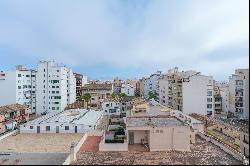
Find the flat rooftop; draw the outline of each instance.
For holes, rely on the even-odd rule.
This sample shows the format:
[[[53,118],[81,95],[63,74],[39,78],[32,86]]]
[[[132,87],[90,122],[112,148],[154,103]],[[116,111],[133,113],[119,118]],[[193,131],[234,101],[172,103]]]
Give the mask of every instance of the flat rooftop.
[[[152,126],[158,127],[177,126],[185,126],[185,124],[176,118],[172,117],[166,117],[162,118],[154,117],[129,117],[131,118],[127,118],[127,126],[130,127],[135,127]]]
[[[62,133],[49,134],[45,133],[47,134],[24,134],[12,135],[7,137],[0,141],[0,152],[8,152],[29,153],[69,153],[70,149],[71,143],[78,143],[80,140],[84,135],[85,134],[60,134]]]
[[[58,123],[62,124],[67,123],[77,124],[84,125],[95,125],[97,122],[101,117],[103,113],[102,111],[89,110],[83,109],[70,109],[68,110],[67,110],[55,113],[50,113],[46,115],[40,117],[36,119],[25,124],[26,125],[35,125],[47,123]]]

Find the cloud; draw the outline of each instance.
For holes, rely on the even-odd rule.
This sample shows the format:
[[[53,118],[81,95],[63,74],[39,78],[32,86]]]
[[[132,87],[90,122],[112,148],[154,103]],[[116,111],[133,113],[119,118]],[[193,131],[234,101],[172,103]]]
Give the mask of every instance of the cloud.
[[[130,71],[126,75],[136,76],[137,72],[148,74],[158,69],[165,70],[171,67],[176,66],[186,69],[195,69],[200,71],[209,75],[214,75],[216,79],[226,79],[233,71],[235,67],[248,67],[248,59],[249,47],[245,46],[249,44],[249,0],[205,0],[201,1],[197,0],[176,0],[168,1],[162,0],[154,1],[144,0],[136,1],[132,0],[78,1],[51,1],[47,0],[39,1],[34,1],[28,0],[24,2],[4,0],[0,2],[0,50],[8,48],[13,50],[19,54],[1,55],[7,58],[20,58],[20,62],[24,62],[26,58],[35,63],[39,60],[54,59],[74,67],[79,68],[82,66],[89,69],[99,66],[101,69],[109,71],[111,75],[119,73],[108,70],[111,68],[118,71]],[[222,66],[228,70],[220,70]],[[1,66],[5,64],[0,62]],[[235,50],[231,52],[227,50]]]

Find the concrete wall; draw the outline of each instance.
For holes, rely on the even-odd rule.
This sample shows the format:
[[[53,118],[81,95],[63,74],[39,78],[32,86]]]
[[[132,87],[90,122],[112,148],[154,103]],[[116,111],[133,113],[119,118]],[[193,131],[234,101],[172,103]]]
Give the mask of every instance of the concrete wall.
[[[190,151],[190,130],[189,126],[185,126],[181,127],[177,127],[159,128],[154,128],[150,133],[150,151],[164,151],[171,150],[186,151]],[[157,131],[157,130],[159,130],[158,134]],[[162,130],[162,134],[161,132]]]
[[[86,133],[76,145],[72,148],[71,147],[71,151],[69,155],[66,159],[62,165],[69,165],[74,161],[77,159],[77,154],[83,144],[89,135],[90,136],[101,136],[103,135],[103,131],[99,130],[94,130],[96,131],[91,131]]]
[[[104,140],[102,140],[99,145],[99,151],[128,151],[128,144],[127,142],[121,143],[105,143]]]
[[[134,143],[136,144],[140,144],[142,139],[144,139],[144,141],[146,136],[145,131],[140,131],[136,130],[138,131],[134,130],[130,130],[129,132],[133,132],[134,134]]]

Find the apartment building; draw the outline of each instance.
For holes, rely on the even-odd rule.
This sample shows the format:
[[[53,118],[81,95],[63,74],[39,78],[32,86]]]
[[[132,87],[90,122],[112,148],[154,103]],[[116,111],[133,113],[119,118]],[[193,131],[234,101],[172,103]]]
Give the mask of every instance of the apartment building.
[[[220,87],[216,85],[214,85],[214,115],[216,116],[220,116],[225,115],[223,111],[222,110],[222,98],[221,94]]]
[[[36,92],[35,94],[36,88],[36,71],[28,69],[23,65],[17,65],[15,70],[5,71],[0,71],[0,105],[3,105],[16,103],[24,105],[30,108],[34,114],[36,111]]]
[[[135,96],[135,88],[129,84],[122,84],[121,89],[121,93],[123,93],[127,95],[128,96]]]
[[[47,113],[52,112],[59,112],[63,110],[67,105],[68,104],[74,103],[76,99],[76,80],[72,70],[62,65],[56,64],[55,62],[51,61],[40,61],[38,64],[37,68],[36,87],[36,94],[40,94],[35,97],[37,98],[36,103],[37,109],[36,113],[39,114]]]
[[[83,90],[83,94],[88,93],[91,95],[91,99],[90,104],[94,106],[100,107],[102,102],[104,101],[104,99],[111,95],[113,92],[113,84],[86,84],[85,86],[84,84]]]
[[[157,92],[155,93],[159,94],[159,83],[158,79],[160,78],[162,72],[161,71],[157,71],[157,72],[151,75],[149,76],[151,77],[145,78],[144,83],[144,97],[145,99],[149,99],[149,92]]]
[[[233,75],[229,77],[229,111],[236,117],[243,119],[249,119],[249,69],[236,69],[235,72],[235,74],[231,74]]]
[[[143,97],[144,95],[144,82],[145,78],[144,77],[140,79],[139,79],[136,84],[135,95],[139,97]]]
[[[163,105],[167,106],[173,109],[173,110],[177,110],[181,111],[186,114],[194,113],[198,113],[204,115],[212,115],[214,111],[213,87],[213,80],[212,76],[206,76],[202,75],[198,72],[193,70],[179,72],[177,67],[173,68],[175,69],[171,69],[166,73],[162,74],[162,75],[159,79],[159,103]]]
[[[83,80],[83,75],[78,73],[74,73],[74,75],[76,79],[76,99],[79,99],[82,95]]]

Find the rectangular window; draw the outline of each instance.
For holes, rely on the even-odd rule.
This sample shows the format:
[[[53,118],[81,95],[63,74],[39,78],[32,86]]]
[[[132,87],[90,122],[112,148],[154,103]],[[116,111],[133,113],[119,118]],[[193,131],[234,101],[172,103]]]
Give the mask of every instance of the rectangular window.
[[[65,130],[69,130],[69,126],[65,126]]]
[[[55,110],[55,107],[52,107],[52,110]]]
[[[212,98],[207,98],[207,102],[212,102]]]
[[[18,86],[18,89],[21,89],[21,86]]]
[[[212,104],[207,104],[207,108],[210,109],[212,109]]]
[[[35,127],[31,126],[30,125],[30,129],[33,129]]]
[[[21,74],[18,74],[18,77],[21,77]]]
[[[46,126],[46,131],[50,131],[50,126]]]
[[[57,107],[57,110],[59,110],[59,107]]]
[[[212,91],[208,90],[210,91],[207,91],[207,96],[212,96]]]
[[[30,77],[30,75],[26,75],[26,77]]]

